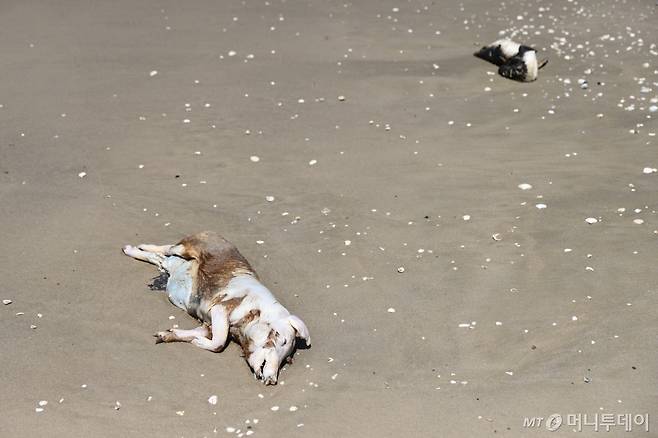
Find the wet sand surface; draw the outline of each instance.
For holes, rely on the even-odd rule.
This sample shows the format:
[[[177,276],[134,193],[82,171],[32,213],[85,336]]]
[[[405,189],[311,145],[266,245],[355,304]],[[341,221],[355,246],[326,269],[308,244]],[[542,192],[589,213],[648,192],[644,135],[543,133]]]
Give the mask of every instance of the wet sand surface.
[[[2,238],[0,299],[13,301],[0,307],[1,437],[210,437],[217,436],[394,437],[573,436],[567,414],[658,414],[657,316],[658,162],[658,84],[657,9],[654,1],[473,1],[436,3],[417,1],[147,1],[3,2],[0,6],[0,45],[4,72],[0,87],[0,219]],[[196,322],[170,304],[163,293],[147,288],[157,270],[121,255],[122,244],[169,243],[202,229],[216,230],[236,244],[281,301],[308,324],[314,343],[281,372],[279,386],[266,388],[254,380],[236,344],[216,355],[187,344],[154,345],[153,333],[173,326],[192,329]],[[496,67],[473,57],[472,52],[504,35],[537,48],[550,61],[535,83],[516,83],[495,75]],[[560,431],[523,427],[524,417],[545,417],[556,412],[565,418]],[[656,436],[636,424],[630,433],[618,424],[615,436]],[[576,436],[598,436],[590,425]]]

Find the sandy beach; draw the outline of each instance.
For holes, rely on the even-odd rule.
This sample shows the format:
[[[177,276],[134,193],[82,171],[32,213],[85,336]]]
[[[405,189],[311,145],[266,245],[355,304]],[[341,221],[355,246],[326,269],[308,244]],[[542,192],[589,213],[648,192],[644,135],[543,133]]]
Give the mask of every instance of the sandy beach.
[[[3,66],[0,87],[0,224],[2,231],[0,306],[0,437],[517,437],[602,436],[605,430],[567,420],[582,415],[615,414],[614,436],[656,437],[658,428],[658,171],[658,6],[649,0],[583,2],[567,0],[488,2],[266,0],[250,1],[7,1],[0,2],[0,45]],[[158,271],[121,254],[122,244],[171,243],[200,230],[215,230],[237,245],[281,302],[308,324],[314,343],[280,372],[279,385],[267,387],[254,380],[235,343],[217,355],[184,343],[155,345],[153,333],[173,327],[192,328],[197,323],[149,286]],[[472,56],[474,51],[504,36],[534,47],[550,61],[534,83],[518,83],[496,75],[496,67]],[[626,433],[618,415],[649,415],[650,430],[637,423]],[[559,414],[564,421],[557,431],[525,420]]]

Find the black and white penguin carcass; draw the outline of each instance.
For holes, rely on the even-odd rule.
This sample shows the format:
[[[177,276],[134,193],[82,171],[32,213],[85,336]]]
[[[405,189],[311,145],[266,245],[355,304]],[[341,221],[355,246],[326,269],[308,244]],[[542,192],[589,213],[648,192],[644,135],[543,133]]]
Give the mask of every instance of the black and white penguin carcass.
[[[525,82],[531,82],[537,79],[539,70],[547,64],[548,60],[537,61],[537,51],[533,48],[512,41],[508,39],[502,39],[496,41],[489,45],[485,46],[480,51],[473,53],[477,57],[483,59],[499,66],[498,73],[502,76],[514,80]]]

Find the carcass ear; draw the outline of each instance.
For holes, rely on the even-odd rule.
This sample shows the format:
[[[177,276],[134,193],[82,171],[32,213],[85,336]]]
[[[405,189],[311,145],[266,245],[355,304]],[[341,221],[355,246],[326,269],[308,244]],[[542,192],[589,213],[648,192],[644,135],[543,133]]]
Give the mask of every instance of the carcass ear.
[[[306,341],[307,346],[311,346],[311,340],[309,331],[304,322],[298,317],[294,315],[290,315],[288,319],[289,324],[297,331],[297,336]]]

